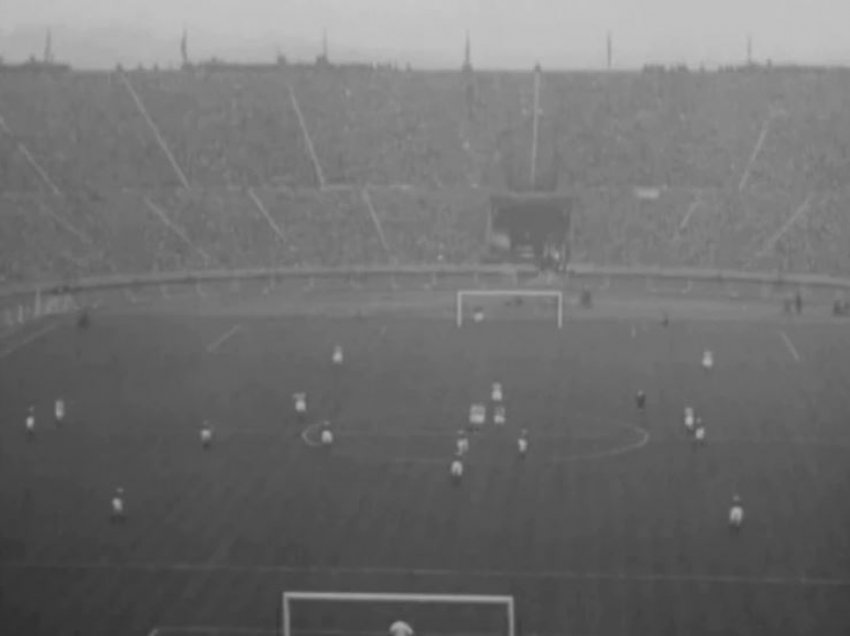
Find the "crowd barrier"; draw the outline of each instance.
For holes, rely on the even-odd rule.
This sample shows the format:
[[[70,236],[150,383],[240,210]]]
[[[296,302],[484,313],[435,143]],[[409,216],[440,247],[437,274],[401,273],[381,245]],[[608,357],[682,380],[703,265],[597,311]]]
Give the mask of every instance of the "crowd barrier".
[[[468,265],[434,265],[420,266],[379,266],[336,268],[265,268],[234,270],[210,270],[93,277],[63,282],[25,284],[0,288],[0,306],[5,327],[9,327],[46,315],[72,312],[78,309],[78,295],[95,295],[99,292],[117,290],[140,290],[145,288],[245,281],[274,282],[300,279],[310,281],[332,279],[344,280],[391,279],[394,285],[404,283],[405,279],[428,279],[435,282],[461,279],[479,281],[491,279],[518,284],[539,279],[539,270],[530,266]],[[676,268],[600,266],[576,262],[567,267],[567,276],[550,278],[546,286],[551,289],[566,286],[569,281],[585,283],[589,281],[644,280],[649,284],[655,281],[678,281],[689,286],[693,283],[712,283],[723,284],[738,283],[759,285],[773,293],[789,293],[793,290],[830,290],[843,294],[850,288],[850,279],[819,275],[791,275],[787,274]]]

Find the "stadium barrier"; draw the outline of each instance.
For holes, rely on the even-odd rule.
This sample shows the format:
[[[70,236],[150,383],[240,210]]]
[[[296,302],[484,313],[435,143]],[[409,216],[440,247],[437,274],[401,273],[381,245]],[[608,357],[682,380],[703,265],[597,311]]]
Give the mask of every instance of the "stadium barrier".
[[[388,278],[394,286],[399,280],[428,277],[432,281],[460,278],[511,280],[517,282],[539,279],[539,270],[529,265],[508,266],[492,265],[435,265],[286,268],[264,268],[233,270],[211,270],[91,277],[71,281],[22,284],[0,288],[0,304],[7,321],[43,316],[47,307],[56,314],[76,310],[74,296],[113,290],[150,288],[241,281],[266,281],[305,280],[312,284],[314,280],[333,279],[356,281],[378,278]],[[680,281],[689,289],[693,283],[704,282],[720,284],[740,283],[767,286],[775,290],[818,289],[846,293],[850,288],[850,279],[822,275],[751,272],[680,268],[603,266],[575,262],[567,267],[567,279],[551,278],[545,286],[551,289],[565,286],[569,280],[599,279],[607,287],[611,280]]]
[[[24,291],[16,290],[13,294],[7,295],[0,294],[0,336],[41,318],[49,316],[64,315],[76,312],[79,307],[72,293],[43,293],[39,286],[34,290]]]

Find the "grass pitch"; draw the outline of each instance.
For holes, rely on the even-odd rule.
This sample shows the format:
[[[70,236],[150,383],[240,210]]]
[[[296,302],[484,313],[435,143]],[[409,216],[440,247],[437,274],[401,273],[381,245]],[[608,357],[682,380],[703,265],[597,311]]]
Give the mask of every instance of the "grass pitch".
[[[850,436],[850,344],[839,326],[675,321],[670,326],[615,320],[569,322],[560,332],[548,321],[492,321],[458,330],[450,321],[393,315],[368,318],[138,315],[100,315],[86,332],[63,326],[0,359],[0,621],[6,634],[142,635],[161,625],[188,627],[159,634],[208,633],[192,626],[274,631],[278,626],[281,592],[286,589],[513,594],[524,633],[597,635],[642,634],[845,634],[850,632]],[[471,401],[487,402],[492,381],[504,384],[508,423],[473,435],[464,480],[455,488],[447,475],[457,429],[466,422]],[[301,632],[384,631],[374,618],[329,610],[295,624]],[[475,631],[475,614],[462,618],[417,610],[425,632]],[[707,422],[708,444],[696,450],[682,429],[684,405],[694,405]],[[121,528],[109,524],[108,500],[115,486],[125,487],[129,519]],[[725,514],[735,492],[743,495],[747,521],[740,536],[729,535]],[[331,451],[310,446],[312,423],[330,418],[338,438]],[[208,417],[216,426],[215,448],[204,453],[197,437],[201,421]],[[61,395],[69,404],[69,421],[57,430],[51,422],[53,400]],[[38,410],[36,441],[24,439],[23,414],[31,402]],[[530,454],[520,462],[513,451],[520,428],[530,430]],[[310,417],[297,422],[290,396],[306,391]],[[704,348],[715,351],[716,369],[706,374],[698,362]],[[344,346],[345,364],[340,370],[329,363],[334,344]],[[648,394],[646,414],[638,414],[632,397],[639,388]]]

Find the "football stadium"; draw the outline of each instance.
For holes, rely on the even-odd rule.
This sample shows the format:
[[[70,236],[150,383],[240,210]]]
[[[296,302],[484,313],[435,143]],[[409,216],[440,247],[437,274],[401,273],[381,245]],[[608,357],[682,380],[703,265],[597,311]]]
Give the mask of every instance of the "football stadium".
[[[444,73],[331,63],[240,66],[209,62],[171,70],[76,71],[49,60],[0,68],[0,632],[13,636],[339,636],[392,633],[453,636],[592,636],[678,634],[847,635],[850,630],[850,347],[845,291],[850,285],[850,81],[843,70],[747,66],[713,72],[657,68],[634,72],[478,71],[469,63]]]

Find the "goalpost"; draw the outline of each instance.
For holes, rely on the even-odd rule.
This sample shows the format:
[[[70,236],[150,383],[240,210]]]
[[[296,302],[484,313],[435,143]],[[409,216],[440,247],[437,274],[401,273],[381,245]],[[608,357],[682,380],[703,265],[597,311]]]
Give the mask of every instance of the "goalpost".
[[[418,633],[437,634],[485,634],[489,636],[515,636],[515,609],[513,596],[486,595],[378,593],[287,591],[282,594],[282,636],[292,636],[336,633],[387,634],[391,624],[398,620],[407,621]],[[292,606],[297,603],[302,605],[315,605],[312,614],[304,608],[311,625],[301,627],[294,624]],[[450,610],[465,609],[469,611],[438,615],[438,606]],[[470,630],[470,618],[477,624]],[[468,616],[470,612],[479,613],[473,617]]]
[[[464,301],[473,298],[503,298],[508,299],[523,298],[551,299],[556,306],[556,315],[557,325],[559,329],[563,328],[564,311],[563,306],[563,292],[554,290],[459,290],[456,296],[456,321],[458,327],[462,327],[464,322]]]

